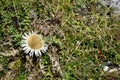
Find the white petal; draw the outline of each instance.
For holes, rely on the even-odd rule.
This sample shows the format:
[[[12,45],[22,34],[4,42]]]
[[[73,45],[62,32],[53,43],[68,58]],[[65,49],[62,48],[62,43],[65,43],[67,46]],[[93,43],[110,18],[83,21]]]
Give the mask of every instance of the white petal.
[[[39,49],[39,54],[41,57],[41,51]]]
[[[26,40],[28,37],[24,36],[21,37]]]
[[[38,51],[36,49],[35,54],[38,54]]]
[[[25,53],[28,54],[29,52],[29,50],[25,50]]]
[[[28,54],[32,57],[33,56],[33,52],[31,52]]]
[[[39,56],[39,52],[37,51],[35,51],[35,56]]]
[[[29,34],[30,35],[33,33],[30,31]]]
[[[27,47],[24,47],[23,50],[27,50]]]
[[[24,32],[25,37],[27,37],[29,36],[25,33]]]
[[[34,54],[34,52],[32,52],[32,57]]]
[[[32,54],[30,51],[29,55],[31,56]]]
[[[49,48],[47,46],[43,48],[46,50]]]
[[[43,49],[45,53],[47,49],[43,48]]]
[[[36,31],[34,32],[33,30],[30,32],[35,33],[36,33]]]
[[[28,45],[26,44],[22,44],[21,47],[28,47]]]
[[[46,53],[45,52],[42,48],[42,51],[41,49],[42,53]]]
[[[35,52],[33,51],[35,50],[31,49],[30,48],[31,52]]]

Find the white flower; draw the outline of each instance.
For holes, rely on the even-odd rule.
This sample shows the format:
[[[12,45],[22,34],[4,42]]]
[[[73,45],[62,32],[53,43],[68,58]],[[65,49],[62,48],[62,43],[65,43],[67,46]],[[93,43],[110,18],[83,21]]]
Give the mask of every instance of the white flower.
[[[30,55],[31,56],[35,55],[36,56],[41,56],[43,52],[44,53],[47,51],[48,47],[45,43],[41,36],[42,35],[39,35],[35,32],[32,31],[27,34],[26,33],[21,37],[23,38],[21,44],[22,47],[25,53]]]

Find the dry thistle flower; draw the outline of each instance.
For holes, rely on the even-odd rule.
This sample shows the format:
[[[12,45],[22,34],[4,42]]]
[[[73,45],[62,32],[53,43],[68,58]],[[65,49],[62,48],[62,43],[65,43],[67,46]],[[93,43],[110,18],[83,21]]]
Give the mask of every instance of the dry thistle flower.
[[[41,56],[43,52],[44,53],[47,51],[48,47],[45,43],[44,40],[43,40],[41,35],[39,35],[35,32],[32,31],[27,34],[26,33],[22,36],[23,40],[22,39],[21,45],[26,54],[29,54],[31,56],[35,55],[36,56]]]

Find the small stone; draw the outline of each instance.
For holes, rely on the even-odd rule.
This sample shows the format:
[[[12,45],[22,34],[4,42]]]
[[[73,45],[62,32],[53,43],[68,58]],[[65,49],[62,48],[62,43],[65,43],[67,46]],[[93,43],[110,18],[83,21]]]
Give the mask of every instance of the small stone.
[[[3,66],[0,64],[0,71],[4,70],[3,69]]]
[[[107,72],[111,73],[116,72],[119,70],[116,68],[112,68],[114,69],[111,69]]]
[[[103,70],[106,72],[107,70],[108,72],[109,67],[108,66],[104,66]]]

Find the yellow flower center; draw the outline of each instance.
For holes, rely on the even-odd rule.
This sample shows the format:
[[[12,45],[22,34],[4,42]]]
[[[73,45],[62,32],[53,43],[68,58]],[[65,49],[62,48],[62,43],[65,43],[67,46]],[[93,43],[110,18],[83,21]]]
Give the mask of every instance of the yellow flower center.
[[[40,49],[43,45],[44,43],[42,39],[39,35],[35,34],[33,34],[29,36],[28,40],[28,44],[30,48],[35,49]]]

